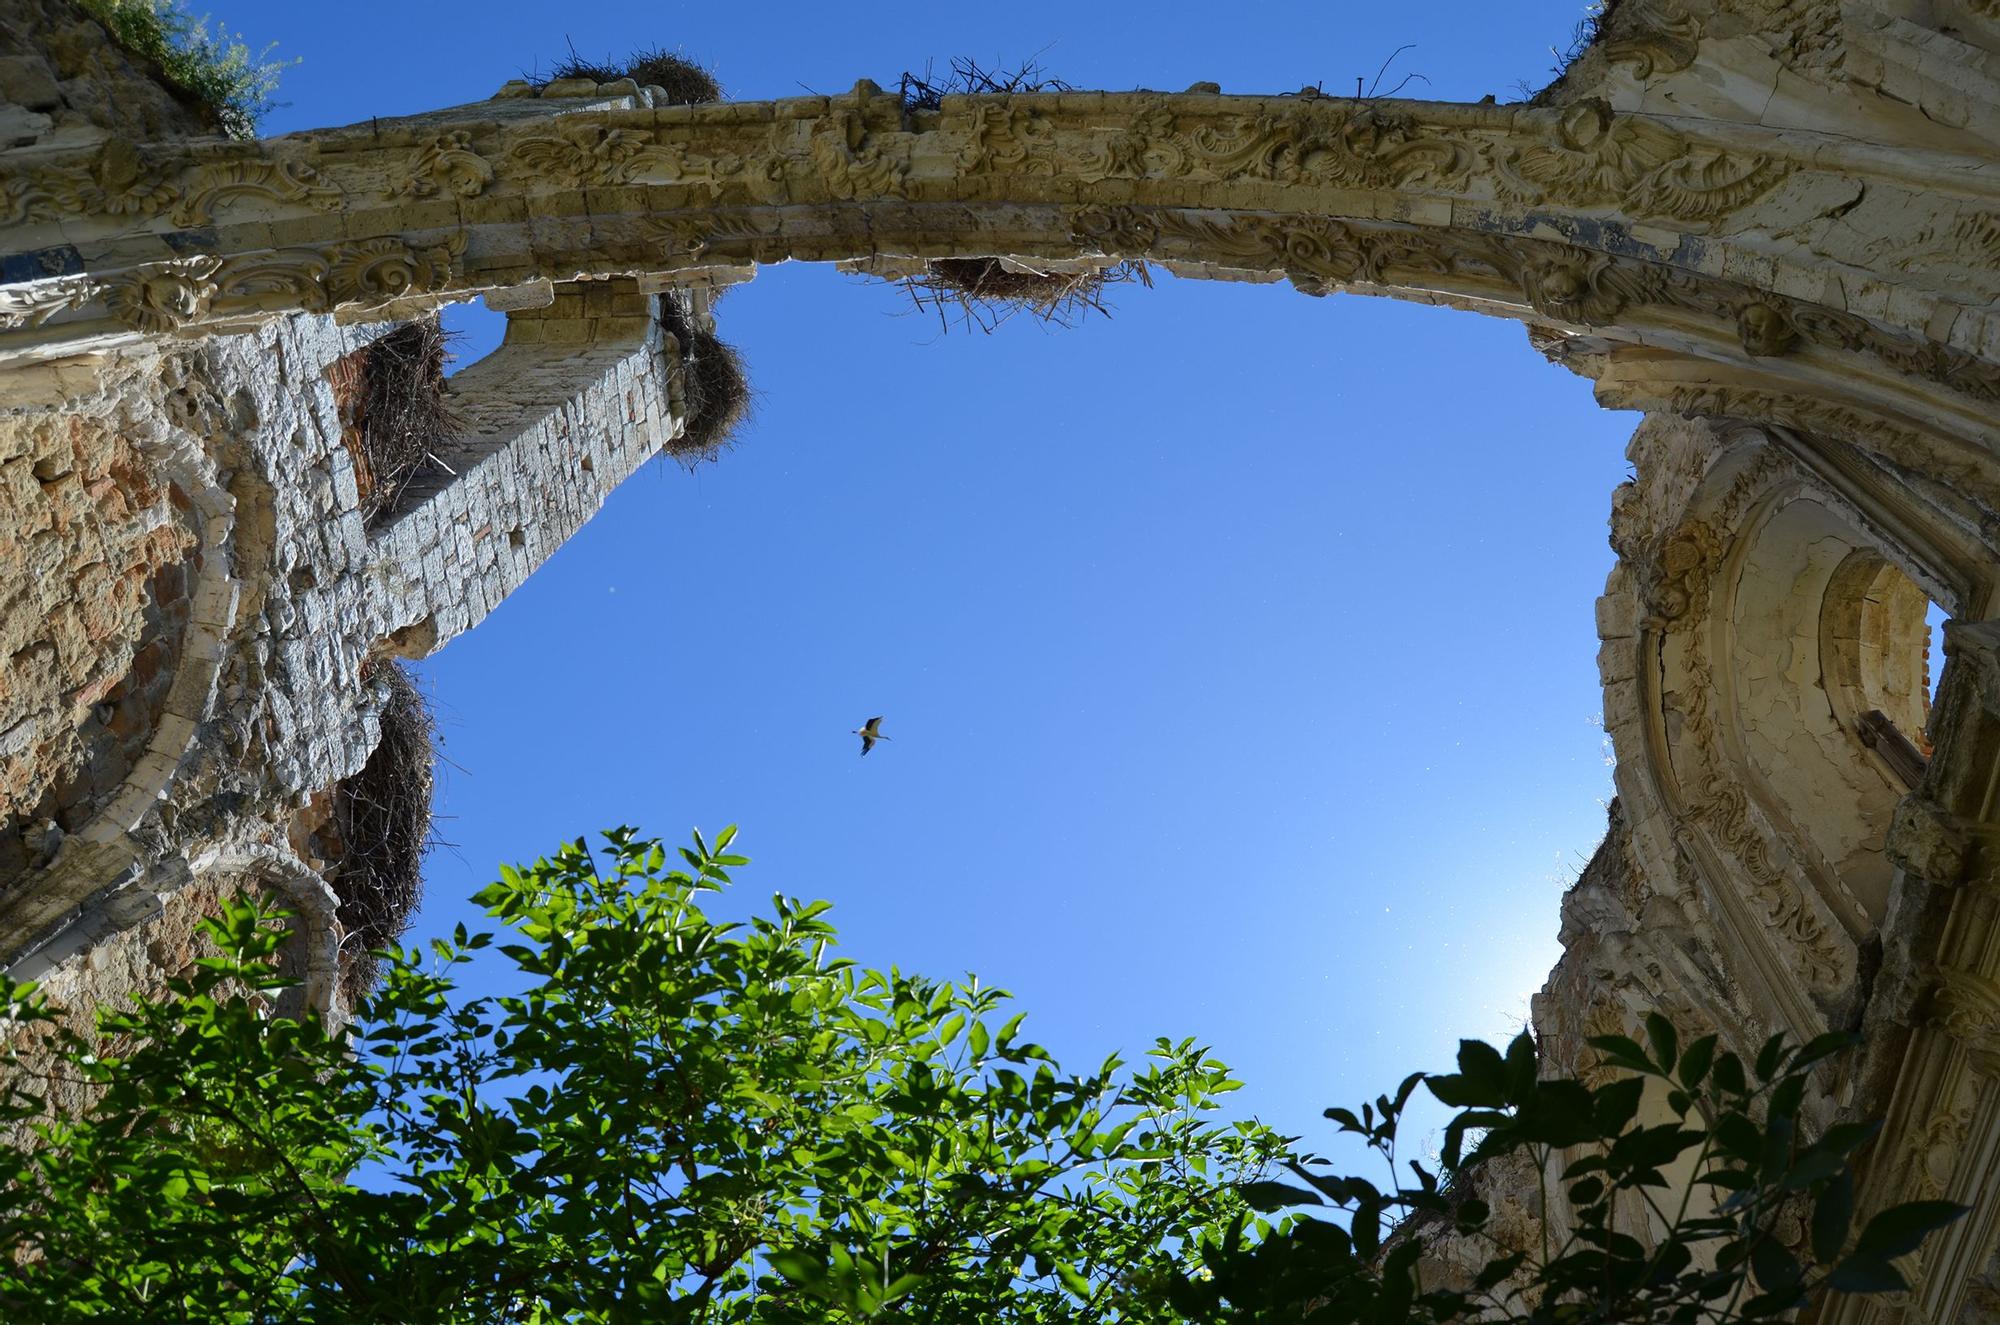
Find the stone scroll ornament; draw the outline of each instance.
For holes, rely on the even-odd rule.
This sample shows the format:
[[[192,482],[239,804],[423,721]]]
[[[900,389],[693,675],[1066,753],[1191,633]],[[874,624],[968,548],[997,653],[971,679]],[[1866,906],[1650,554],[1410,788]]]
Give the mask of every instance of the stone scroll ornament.
[[[1060,93],[947,99],[941,110],[916,112],[866,82],[848,96],[726,106],[610,109],[551,96],[548,114],[498,116],[491,102],[419,119],[249,143],[106,144],[43,155],[0,171],[0,206],[36,248],[0,283],[0,332],[32,332],[35,347],[91,334],[92,317],[139,334],[241,325],[245,315],[378,307],[414,296],[455,297],[528,279],[666,271],[740,261],[951,253],[1158,257],[1223,270],[1280,271],[1309,294],[1357,285],[1510,304],[1571,327],[1610,329],[1645,344],[1661,320],[1730,336],[1715,352],[1775,360],[1816,352],[1863,356],[1986,405],[2000,404],[2000,366],[1963,347],[1864,317],[1680,264],[1663,245],[1732,228],[1817,164],[1779,137],[1752,152],[1689,121],[1623,113],[1590,96],[1559,107],[1461,106],[1331,97]],[[142,241],[183,252],[100,270],[80,254],[142,249]],[[1660,231],[1650,249],[1625,237],[1642,222]],[[1978,237],[1963,220],[1936,233]]]

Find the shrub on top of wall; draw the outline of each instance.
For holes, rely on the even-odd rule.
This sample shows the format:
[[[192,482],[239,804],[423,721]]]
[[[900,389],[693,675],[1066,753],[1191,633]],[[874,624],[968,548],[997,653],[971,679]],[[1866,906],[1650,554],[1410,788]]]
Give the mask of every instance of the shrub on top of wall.
[[[112,39],[131,53],[155,64],[166,81],[212,111],[223,131],[232,138],[254,138],[259,118],[275,106],[273,98],[281,71],[290,63],[270,60],[270,47],[254,55],[238,35],[209,30],[208,19],[191,16],[177,0],[76,0],[80,7],[104,26]]]

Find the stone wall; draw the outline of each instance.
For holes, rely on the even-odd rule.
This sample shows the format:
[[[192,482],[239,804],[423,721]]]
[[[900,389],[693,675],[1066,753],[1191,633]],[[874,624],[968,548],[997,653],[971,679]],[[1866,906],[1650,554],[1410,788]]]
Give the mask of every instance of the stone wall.
[[[316,972],[339,966],[311,833],[329,787],[361,766],[379,736],[381,658],[423,655],[473,627],[684,422],[676,345],[653,315],[650,297],[797,258],[909,271],[938,256],[1089,265],[1144,259],[1183,277],[1289,281],[1304,293],[1379,293],[1522,320],[1549,359],[1593,379],[1605,404],[1645,412],[1609,522],[1618,561],[1597,607],[1605,724],[1619,757],[1612,831],[1560,909],[1565,954],[1532,1011],[1553,1061],[1595,1073],[1583,1041],[1660,1009],[1736,1049],[1858,1026],[1866,1050],[1820,1075],[1808,1119],[1888,1115],[1867,1165],[1865,1206],[1941,1194],[1977,1207],[1916,1264],[1908,1300],[1830,1306],[1827,1320],[1982,1320],[2000,1232],[2000,794],[2000,139],[2000,25],[1977,5],[1775,0],[1621,0],[1596,44],[1533,106],[1139,92],[960,97],[914,112],[876,87],[755,105],[666,106],[632,83],[509,84],[488,102],[272,141],[192,144],[141,87],[131,123],[101,124],[85,91],[7,112],[34,146],[9,160],[6,266],[0,268],[0,518],[34,531],[22,551],[93,577],[105,592],[71,617],[34,585],[0,601],[9,670],[0,771],[20,836],[12,876],[0,868],[0,960],[99,998],[168,963],[145,934],[178,934],[213,882],[244,871],[300,900]],[[451,387],[469,429],[438,474],[372,527],[363,519],[336,378],[380,328],[478,293],[510,314],[506,343]],[[1496,1168],[1479,1179],[1512,1238],[1564,1220],[1529,1172]],[[130,74],[70,23],[35,68]],[[1938,707],[1927,712],[1924,607],[1953,616]],[[52,0],[0,0],[1,14],[39,16]]]
[[[110,132],[140,141],[220,133],[220,124],[212,111],[160,79],[157,69],[112,42],[103,26],[68,0],[5,0],[0,3],[0,148],[93,140]]]
[[[198,534],[188,527],[189,498],[154,472],[130,442],[93,420],[73,417],[0,423],[0,523],[10,532],[0,544],[0,657],[6,658],[6,685],[0,691],[0,878],[15,878],[54,851],[64,834],[79,830],[122,783],[143,756],[180,656],[188,616],[190,583],[199,576]]]
[[[247,843],[305,847],[330,787],[359,769],[375,745],[386,691],[368,676],[372,658],[424,655],[475,623],[598,509],[605,495],[682,427],[670,381],[678,350],[630,283],[608,284],[512,316],[520,323],[500,350],[450,381],[450,405],[469,427],[437,478],[404,492],[401,507],[371,529],[364,520],[333,380],[338,365],[391,324],[342,327],[326,316],[280,320],[247,337],[157,348],[121,359],[100,396],[54,409],[23,409],[0,423],[0,436],[104,438],[95,466],[36,482],[20,527],[53,529],[67,497],[118,513],[123,523],[75,519],[25,547],[104,580],[103,596],[75,596],[66,576],[14,581],[19,606],[3,617],[15,655],[66,661],[67,671],[10,670],[5,702],[22,708],[12,795],[17,865],[0,884],[0,945],[21,970],[46,970],[146,914],[192,878],[190,860]],[[99,628],[79,635],[79,612]]]

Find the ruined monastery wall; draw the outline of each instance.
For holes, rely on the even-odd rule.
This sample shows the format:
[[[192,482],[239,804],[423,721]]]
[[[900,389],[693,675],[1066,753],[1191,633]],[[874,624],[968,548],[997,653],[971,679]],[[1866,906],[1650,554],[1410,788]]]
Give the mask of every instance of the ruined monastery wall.
[[[2000,13],[1972,0],[1620,0],[1566,76],[1526,106],[1136,92],[959,97],[915,111],[865,81],[843,96],[687,108],[631,82],[508,83],[484,103],[246,144],[218,139],[58,0],[0,0],[1,39],[0,65],[0,745],[0,962],[81,1001],[144,986],[188,960],[190,921],[224,887],[248,882],[289,900],[309,997],[336,1013],[354,955],[328,807],[381,741],[385,668],[470,630],[688,422],[682,344],[669,327],[708,323],[708,292],[777,260],[818,260],[893,275],[940,257],[1009,257],[1074,269],[1140,260],[1187,279],[1286,280],[1304,294],[1382,294],[1522,321],[1533,349],[1646,419],[1630,443],[1635,478],[1607,496],[1616,565],[1595,608],[1618,795],[1605,841],[1556,914],[1565,953],[1533,1007],[1534,1026],[1552,1060],[1589,1074],[1588,1035],[1634,1031],[1652,1008],[1750,1051],[1768,1035],[1861,1029],[1866,1049],[1821,1075],[1811,1118],[1887,1117],[1865,1158],[1864,1207],[1943,1196],[1974,1208],[1912,1260],[1909,1295],[1834,1301],[1827,1322],[1967,1322],[2000,1319],[2000,408]],[[466,427],[431,473],[371,519],[371,477],[355,464],[355,375],[378,336],[473,296],[509,315],[503,348],[451,380],[445,399]],[[1481,1183],[1509,1237],[1562,1221],[1531,1172],[1494,1168]],[[1950,615],[1942,658],[1927,649],[1930,605]]]

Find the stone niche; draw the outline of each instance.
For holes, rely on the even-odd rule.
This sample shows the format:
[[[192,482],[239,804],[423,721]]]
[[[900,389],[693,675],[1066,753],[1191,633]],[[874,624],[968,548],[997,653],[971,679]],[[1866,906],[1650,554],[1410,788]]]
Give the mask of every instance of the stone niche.
[[[0,818],[0,879],[12,879],[47,862],[66,835],[77,831],[112,797],[144,754],[175,674],[200,561],[189,500],[175,485],[162,479],[127,440],[98,422],[79,416],[40,416],[0,424],[0,596]]]

